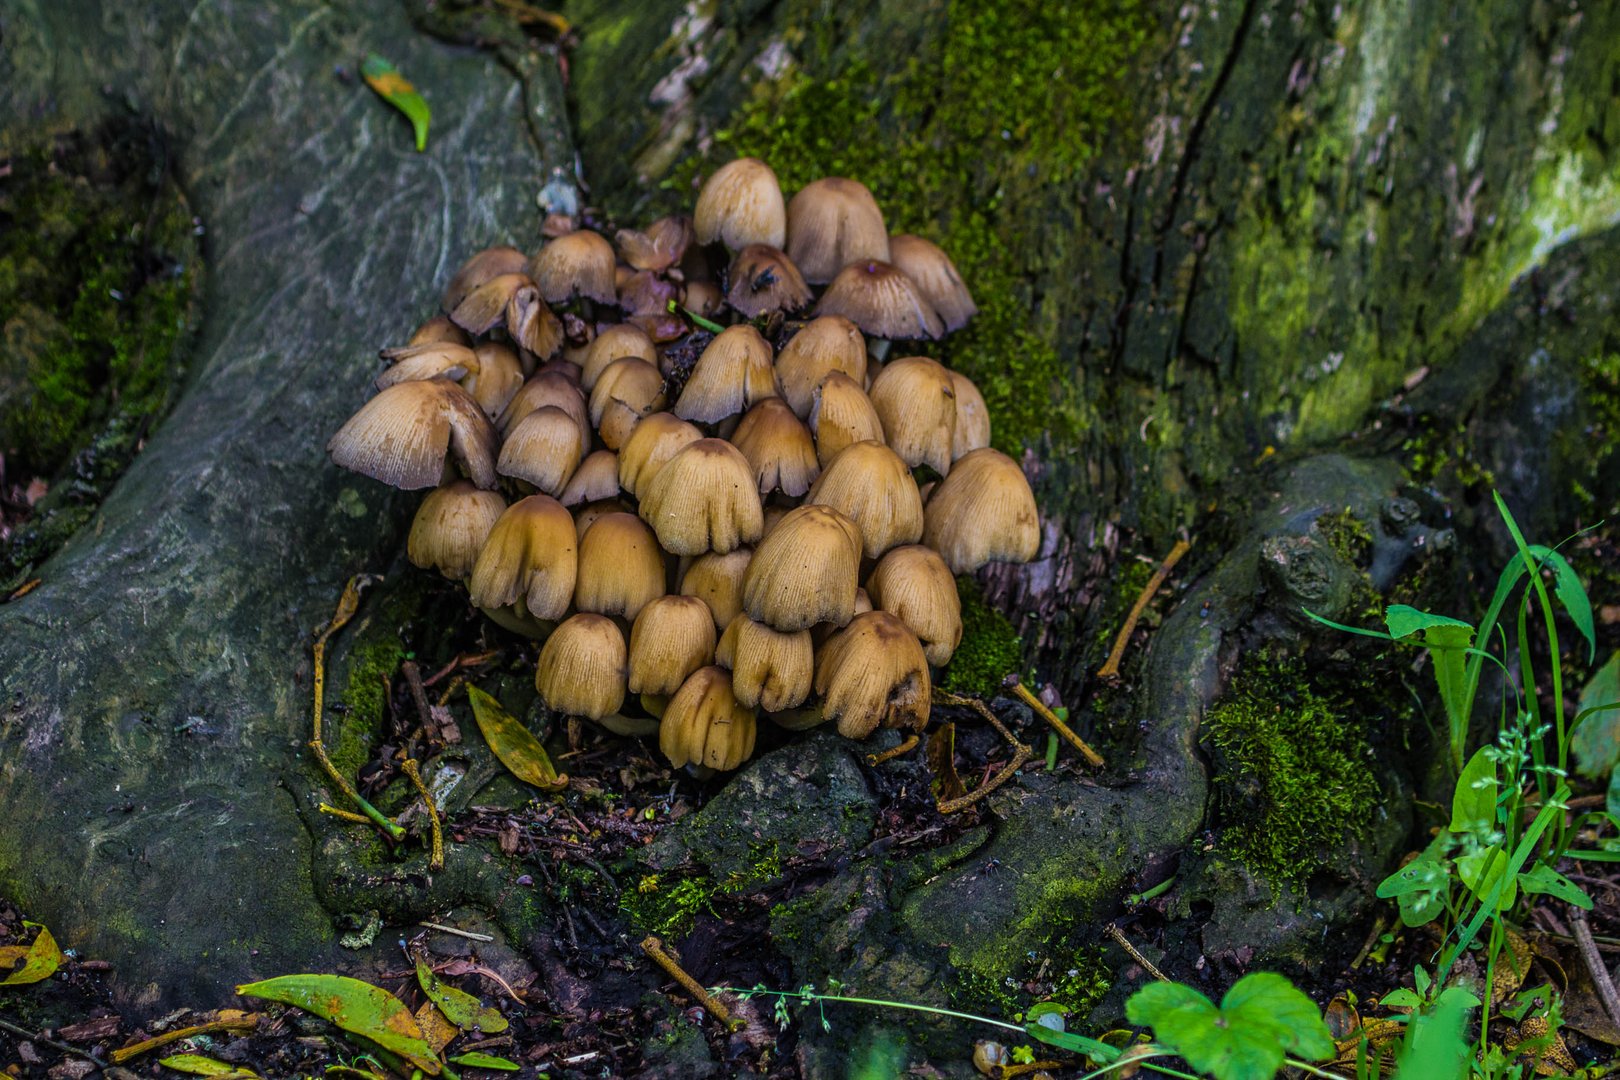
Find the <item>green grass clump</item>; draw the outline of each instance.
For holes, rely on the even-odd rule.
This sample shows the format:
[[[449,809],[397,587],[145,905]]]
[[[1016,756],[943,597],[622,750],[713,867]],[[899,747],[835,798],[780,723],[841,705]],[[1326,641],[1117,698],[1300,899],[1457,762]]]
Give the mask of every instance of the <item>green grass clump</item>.
[[[962,607],[963,634],[960,644],[939,679],[940,688],[951,692],[989,698],[998,692],[1007,676],[1021,672],[1022,658],[1021,639],[1006,616],[986,603],[978,584],[971,578],[963,576],[956,579]]]

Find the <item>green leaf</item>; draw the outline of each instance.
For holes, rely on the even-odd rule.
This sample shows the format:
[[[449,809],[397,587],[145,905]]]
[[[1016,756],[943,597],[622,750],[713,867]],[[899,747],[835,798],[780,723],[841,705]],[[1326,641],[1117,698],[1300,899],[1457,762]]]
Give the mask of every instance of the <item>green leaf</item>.
[[[1444,834],[1434,838],[1420,855],[1384,879],[1375,891],[1381,899],[1397,898],[1403,925],[1414,928],[1425,925],[1442,913],[1450,884],[1451,872],[1445,856],[1449,840]]]
[[[1509,855],[1499,847],[1493,847],[1459,857],[1456,862],[1458,876],[1476,899],[1485,903],[1505,873],[1509,873]],[[1506,910],[1517,900],[1518,890],[1516,879],[1509,879],[1505,886],[1497,893],[1496,910]]]
[[[1607,812],[1614,817],[1620,818],[1620,768],[1616,768],[1611,774],[1605,800]]]
[[[232,1077],[245,1078],[257,1076],[254,1072],[223,1061],[201,1055],[191,1054],[180,1054],[160,1059],[159,1064],[174,1070],[191,1074],[212,1077]]]
[[[468,692],[476,721],[491,750],[507,769],[521,780],[546,791],[558,791],[567,786],[569,776],[556,772],[543,747],[525,727],[500,705],[495,698],[475,686],[469,685]]]
[[[1597,780],[1610,772],[1620,760],[1620,710],[1603,710],[1604,706],[1620,701],[1620,652],[1616,652],[1593,675],[1581,692],[1579,703],[1579,712],[1594,711],[1574,729],[1570,744],[1579,773]]]
[[[369,54],[363,63],[362,74],[368,86],[407,117],[413,126],[417,152],[424,150],[431,118],[429,106],[409,81],[402,76],[392,64],[376,54]]]
[[[1097,1039],[1051,1028],[1035,1020],[1024,1025],[1024,1029],[1031,1038],[1071,1053],[1080,1054],[1102,1062],[1113,1061],[1120,1053],[1119,1049]]]
[[[1219,1008],[1195,988],[1176,983],[1152,983],[1138,991],[1127,1003],[1127,1015],[1132,1023],[1153,1027],[1156,1040],[1168,1045],[1198,1071],[1212,1074],[1218,1080],[1270,1080],[1290,1052],[1306,1060],[1320,1060],[1334,1053],[1334,1042],[1315,1004],[1281,975],[1263,972],[1243,977],[1227,992]]]
[[[1539,864],[1533,868],[1518,875],[1518,883],[1523,892],[1550,895],[1586,910],[1593,909],[1593,899],[1578,886],[1545,864]]]
[[[1401,1007],[1415,1008],[1421,1004],[1421,999],[1415,990],[1407,988],[1399,988],[1379,998],[1378,1004],[1385,1009]]]
[[[1496,822],[1496,802],[1498,794],[1498,784],[1495,759],[1489,747],[1482,747],[1472,756],[1459,776],[1454,789],[1452,813],[1449,830],[1453,832],[1483,834],[1494,829]]]
[[[1470,995],[1459,987],[1450,987],[1441,994],[1433,1010],[1412,1017],[1398,1060],[1396,1080],[1461,1080],[1468,1075],[1469,1045],[1463,1038],[1464,1026],[1471,1010]]]
[[[1592,604],[1578,575],[1566,559],[1556,551],[1541,545],[1531,545],[1530,550],[1543,566],[1553,570],[1555,577],[1554,592],[1579,632],[1583,635],[1589,646],[1588,664],[1595,658],[1596,643]]]
[[[23,927],[38,929],[39,933],[30,945],[0,947],[0,972],[9,972],[0,982],[0,986],[13,986],[31,984],[45,980],[55,973],[65,958],[48,929],[41,924],[24,920]]]
[[[486,1034],[496,1034],[509,1028],[508,1021],[498,1010],[485,1006],[474,996],[443,982],[422,959],[416,958],[417,979],[423,990],[449,1021],[464,1032],[476,1029]]]
[[[342,976],[321,974],[297,974],[238,986],[235,991],[240,995],[290,1004],[328,1020],[340,1028],[368,1039],[406,1059],[411,1065],[435,1076],[442,1070],[437,1056],[425,1040],[414,1017],[404,1004],[387,991],[361,981]]]
[[[461,1054],[448,1059],[450,1063],[463,1066],[504,1071],[517,1071],[521,1070],[521,1065],[504,1058],[474,1051]]]
[[[1420,631],[1426,631],[1433,628],[1461,628],[1473,632],[1472,624],[1452,618],[1421,611],[1407,605],[1395,604],[1388,607],[1385,615],[1387,628],[1394,639],[1402,639]]]

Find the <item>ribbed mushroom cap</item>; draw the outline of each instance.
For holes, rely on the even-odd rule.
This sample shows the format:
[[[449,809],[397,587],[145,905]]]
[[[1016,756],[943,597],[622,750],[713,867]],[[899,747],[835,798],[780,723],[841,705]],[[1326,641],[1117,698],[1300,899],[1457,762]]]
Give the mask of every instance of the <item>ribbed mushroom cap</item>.
[[[955,395],[956,419],[951,452],[953,461],[974,450],[989,446],[991,437],[991,425],[986,404],[976,385],[966,377],[955,371],[949,371]]]
[[[944,326],[937,314],[908,277],[889,263],[876,260],[866,260],[845,266],[832,281],[814,310],[816,315],[839,315],[847,318],[865,332],[879,338],[894,339],[938,339],[944,335]]]
[[[574,600],[578,610],[607,615],[619,615],[633,621],[645,605],[665,593],[666,575],[664,557],[651,530],[631,513],[614,512],[598,517],[585,531],[579,542],[579,561]]]
[[[608,327],[597,335],[586,349],[582,364],[580,382],[586,391],[593,389],[602,372],[615,361],[628,357],[638,358],[656,367],[658,362],[656,346],[646,332],[632,324],[625,323]]]
[[[815,393],[828,374],[836,371],[846,375],[859,390],[866,385],[867,351],[864,335],[852,322],[839,316],[822,316],[810,321],[783,346],[776,360],[776,370],[783,397],[800,419],[808,419],[813,406]]]
[[[749,320],[769,313],[796,311],[808,305],[812,298],[811,290],[788,257],[777,248],[760,244],[751,244],[737,253],[730,266],[728,274],[730,285],[726,298],[732,308]]]
[[[504,325],[516,299],[520,305],[538,300],[538,292],[532,280],[524,273],[507,273],[492,278],[468,292],[458,304],[449,311],[449,317],[457,325],[473,335],[480,335],[499,325]]]
[[[729,327],[714,337],[699,357],[672,411],[682,419],[711,424],[740,413],[757,401],[777,395],[771,348],[758,331],[747,323]]]
[[[526,481],[542,492],[555,496],[560,494],[582,460],[586,445],[575,420],[561,409],[546,405],[529,414],[512,429],[502,446],[496,469],[502,475]]]
[[[660,273],[681,261],[693,236],[692,221],[683,215],[671,215],[656,220],[644,230],[619,229],[615,237],[622,258],[633,270]]]
[[[888,233],[876,200],[865,186],[854,180],[841,177],[827,177],[812,182],[796,194],[788,205],[786,253],[809,283],[822,284],[833,280],[846,265],[863,260],[888,261],[890,256]]]
[[[540,370],[527,379],[510,401],[498,419],[497,424],[503,436],[507,435],[529,414],[541,407],[552,406],[561,409],[577,422],[585,439],[589,441],[592,431],[586,399],[575,381],[559,370]]]
[[[525,288],[514,291],[506,306],[505,321],[510,339],[538,360],[548,360],[561,349],[565,341],[565,331],[562,323],[541,297],[538,288]]]
[[[748,547],[740,547],[726,554],[708,553],[695,558],[681,576],[680,590],[683,595],[693,596],[703,601],[710,611],[718,631],[723,630],[742,610],[743,581],[754,551]]]
[[[470,292],[494,278],[502,275],[523,273],[527,264],[527,257],[518,249],[507,246],[498,246],[485,249],[475,254],[457,270],[446,287],[442,300],[442,308],[447,313],[453,311]]]
[[[929,240],[913,235],[903,234],[890,237],[890,261],[914,282],[925,299],[939,315],[946,331],[960,330],[978,311],[967,288],[952,262],[943,250]]]
[[[752,470],[739,449],[721,439],[700,439],[678,450],[650,481],[640,502],[640,515],[653,526],[664,549],[679,555],[697,555],[712,551],[722,554],[759,539],[763,530],[763,511]]]
[[[579,295],[609,306],[616,302],[615,273],[616,258],[611,243],[599,234],[583,229],[559,237],[544,246],[534,257],[529,266],[530,274],[539,288],[541,296],[549,303],[567,303]]]
[[[820,470],[811,433],[781,398],[769,398],[755,404],[744,416],[730,439],[748,461],[762,496],[775,489],[790,497],[798,498],[807,492]]]
[[[634,509],[629,502],[622,498],[614,497],[591,502],[572,508],[577,537],[581,539],[593,524],[600,518],[609,514],[620,513],[634,515]]]
[[[430,318],[419,326],[406,344],[411,345],[421,345],[439,343],[446,343],[471,346],[473,341],[468,334],[450,320],[447,315],[442,314]]]
[[[719,168],[703,186],[696,203],[693,223],[697,242],[706,245],[718,240],[734,251],[756,243],[781,248],[786,234],[786,207],[777,177],[767,164],[755,158],[739,158]]]
[[[478,369],[465,375],[459,383],[473,396],[488,417],[493,420],[500,416],[525,381],[522,367],[516,350],[503,342],[487,341],[475,346]]]
[[[391,363],[373,381],[378,390],[406,381],[442,378],[458,381],[470,373],[476,373],[480,366],[477,354],[470,347],[448,343],[434,343],[382,349],[378,355]]]
[[[617,450],[623,445],[642,418],[664,407],[663,377],[653,365],[632,356],[614,361],[601,375],[592,390],[589,405],[591,420],[607,448]]]
[[[950,471],[957,412],[954,386],[949,372],[940,363],[925,357],[905,357],[888,363],[873,380],[869,396],[882,424],[885,442],[908,466],[929,465],[943,477]]]
[[[576,582],[578,557],[576,532],[571,514],[554,499],[546,495],[531,495],[509,506],[495,523],[478,554],[469,581],[469,598],[479,608],[498,609],[521,604],[519,614],[545,620],[560,620],[570,608]]]
[[[636,618],[630,634],[628,687],[633,694],[673,695],[692,672],[713,662],[716,642],[716,630],[708,606],[696,597],[669,595],[655,599],[644,607]]]
[[[900,618],[918,638],[931,665],[942,668],[948,662],[960,642],[963,630],[959,596],[953,574],[936,552],[922,545],[904,545],[887,552],[868,576],[867,587],[877,607]]]
[[[557,498],[564,507],[578,506],[585,503],[615,498],[619,493],[618,473],[619,465],[617,453],[607,450],[598,450],[586,456],[570,478]]]
[[[417,511],[408,537],[407,554],[412,564],[425,569],[438,569],[444,576],[453,580],[463,580],[471,573],[477,554],[506,507],[505,501],[498,492],[480,490],[467,480],[457,480],[428,494]]]
[[[823,697],[824,716],[836,721],[839,733],[850,738],[865,738],[880,726],[920,730],[926,722],[931,708],[931,684],[927,661],[917,637],[895,616],[885,611],[873,611],[854,617],[846,628],[829,638],[816,657],[815,692]]]
[[[644,497],[654,477],[675,453],[704,437],[697,427],[667,412],[658,412],[648,416],[637,425],[619,451],[618,485],[638,499]]]
[[[742,706],[735,698],[729,673],[715,665],[695,671],[671,698],[665,707],[660,729],[660,750],[674,766],[699,765],[722,771],[734,770],[751,756],[755,742],[756,722],[753,710]]]
[[[806,505],[791,510],[757,548],[743,581],[743,608],[751,618],[784,632],[805,630],[818,623],[829,622],[842,626],[852,617],[858,583],[862,533],[856,523],[842,513],[826,506]]]
[[[866,556],[876,559],[893,546],[917,542],[923,535],[924,517],[920,494],[908,467],[895,453],[879,442],[862,442],[849,445],[830,461],[806,497],[806,503],[828,505],[853,520],[860,530]]]
[[[828,637],[842,628],[830,622],[823,622],[815,625],[810,631],[814,647],[819,649]],[[874,610],[874,606],[868,593],[865,588],[859,588],[856,592],[855,602],[852,617]]]
[[[803,703],[811,694],[814,665],[813,646],[809,630],[783,633],[740,614],[728,627],[717,646],[716,657],[718,663],[730,669],[734,694],[741,705],[773,712],[795,707]]]
[[[884,442],[882,423],[870,399],[858,383],[841,372],[832,372],[824,378],[813,396],[809,424],[814,434],[818,459],[824,468],[845,448],[859,442]]]
[[[969,573],[992,561],[1024,563],[1034,558],[1040,546],[1040,521],[1032,490],[1017,463],[994,448],[982,448],[961,457],[931,495],[927,506],[924,542],[938,552],[954,573]]]
[[[499,440],[492,425],[472,397],[458,385],[444,379],[404,381],[379,392],[346,422],[327,444],[327,451],[336,464],[398,488],[411,489],[435,486],[443,475],[447,451],[459,463],[478,488],[496,488],[495,453]]]
[[[597,720],[620,709],[624,701],[627,659],[624,637],[616,624],[610,619],[597,614],[579,613],[562,622],[546,641],[540,652],[536,675],[536,689],[549,708],[556,711]]]

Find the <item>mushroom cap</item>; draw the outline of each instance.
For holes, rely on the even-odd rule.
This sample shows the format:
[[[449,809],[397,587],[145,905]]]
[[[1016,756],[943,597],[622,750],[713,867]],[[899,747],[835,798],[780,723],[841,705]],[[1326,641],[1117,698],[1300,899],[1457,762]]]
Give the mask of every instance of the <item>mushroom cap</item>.
[[[476,557],[468,587],[471,601],[480,608],[497,609],[521,603],[523,614],[544,620],[560,620],[570,608],[576,583],[578,556],[574,522],[567,510],[549,495],[531,495],[509,506],[494,524]]]
[[[722,771],[734,770],[752,755],[756,732],[754,710],[742,706],[735,698],[729,673],[718,666],[706,666],[693,673],[667,703],[660,726],[660,750],[674,766],[699,765]]]
[[[561,409],[553,406],[545,406],[532,412],[514,426],[502,445],[496,469],[502,475],[526,481],[547,495],[559,495],[580,463],[587,446],[574,419]]]
[[[500,416],[525,381],[522,366],[516,350],[503,342],[485,341],[474,348],[478,364],[477,372],[470,372],[460,380],[461,385],[471,394],[492,421]]]
[[[775,489],[792,498],[801,497],[808,491],[820,470],[811,433],[781,398],[768,398],[757,403],[745,414],[730,439],[748,461],[762,496]]]
[[[615,272],[616,258],[611,244],[604,236],[587,229],[581,229],[558,237],[542,247],[530,262],[529,271],[543,298],[549,303],[567,303],[579,295],[609,306],[616,303]]]
[[[441,314],[430,318],[419,326],[408,341],[407,345],[420,345],[438,343],[445,343],[472,346],[472,339],[468,334],[450,320],[447,315]]]
[[[884,433],[881,420],[869,397],[857,382],[841,372],[832,372],[825,376],[813,395],[809,423],[814,434],[818,459],[823,468],[845,448],[859,442],[884,442]]]
[[[953,461],[974,450],[986,447],[991,443],[991,424],[986,404],[976,385],[964,375],[953,370],[949,372],[955,394],[956,418],[951,451]]]
[[[757,401],[777,395],[771,346],[755,328],[747,324],[737,324],[718,333],[701,354],[672,410],[681,419],[712,424],[742,412]]]
[[[938,339],[945,334],[943,322],[908,276],[887,262],[869,259],[846,265],[831,282],[814,310],[816,315],[840,315],[847,318],[868,334],[885,339]]]
[[[890,260],[889,238],[879,206],[869,190],[857,181],[842,177],[826,177],[809,183],[794,196],[787,209],[787,255],[811,284],[823,284],[833,280],[845,266],[860,260]]]
[[[668,307],[670,302],[677,299],[679,292],[678,285],[651,271],[638,271],[618,283],[617,304],[628,317],[671,317]]]
[[[640,503],[640,515],[653,526],[664,549],[679,555],[697,555],[710,551],[724,553],[759,539],[763,530],[763,510],[753,473],[746,458],[737,448],[724,440],[711,438],[695,441],[678,450],[653,477]]]
[[[839,734],[852,738],[865,738],[880,726],[920,730],[926,722],[931,708],[931,683],[927,661],[919,641],[899,618],[885,611],[872,611],[854,617],[847,627],[827,639],[816,659],[815,692],[823,696],[824,716],[836,721]]]
[[[508,403],[496,423],[504,437],[530,413],[543,406],[553,406],[561,409],[573,418],[580,427],[583,437],[588,441],[592,434],[587,402],[577,382],[559,370],[554,368],[538,371],[527,379]]]
[[[326,448],[334,463],[397,488],[412,489],[436,486],[443,475],[447,451],[480,489],[496,488],[495,452],[499,442],[495,430],[475,400],[457,384],[445,379],[403,381],[381,391],[361,407],[329,441]]]
[[[779,632],[742,614],[736,617],[722,636],[716,650],[716,662],[731,670],[733,691],[738,702],[744,706],[775,712],[801,705],[811,694],[814,669],[814,651],[809,630]]]
[[[842,628],[830,622],[817,623],[811,630],[812,640],[817,650],[834,633]],[[874,606],[865,587],[857,589],[852,618],[866,612],[874,610]]]
[[[565,507],[572,507],[587,503],[616,498],[619,493],[618,472],[619,468],[618,455],[611,450],[598,450],[586,456],[570,478],[558,497],[558,501]]]
[[[713,316],[719,312],[724,302],[724,296],[716,284],[706,281],[688,281],[683,286],[681,296],[681,304],[695,314],[707,317]]]
[[[476,374],[480,368],[479,356],[471,347],[441,342],[384,349],[379,354],[381,358],[390,361],[390,366],[384,369],[374,381],[375,387],[380,390],[404,381],[444,378],[459,381],[469,374]]]
[[[725,298],[732,308],[748,319],[780,311],[789,312],[798,310],[808,305],[812,298],[811,290],[791,261],[777,248],[760,244],[750,244],[737,253],[728,271],[730,286]]]
[[[681,261],[693,237],[693,226],[691,220],[683,215],[670,215],[656,220],[644,230],[620,229],[615,236],[621,255],[628,266],[635,270],[660,273]]]
[[[924,238],[908,234],[902,234],[890,237],[890,261],[914,282],[924,298],[939,315],[947,332],[960,330],[978,311],[967,288],[953,263],[942,249]]]
[[[791,510],[758,546],[743,581],[742,606],[751,618],[783,632],[805,630],[823,621],[842,626],[852,617],[859,578],[861,531],[855,522],[834,508],[809,504]]]
[[[525,273],[506,273],[491,278],[469,291],[449,313],[451,321],[472,335],[480,335],[499,325],[504,324],[516,300],[521,305],[538,299],[538,292],[532,280]]]
[[[982,448],[963,455],[932,493],[927,506],[924,542],[939,553],[954,574],[969,573],[992,561],[1027,563],[1038,553],[1040,542],[1040,520],[1031,488],[1021,469],[1011,458],[992,448]]]
[[[753,549],[745,546],[724,554],[708,553],[697,557],[686,568],[680,579],[680,590],[683,595],[693,596],[703,601],[710,611],[718,631],[724,630],[742,610],[743,581],[753,556]]]
[[[538,288],[520,288],[513,292],[507,303],[505,317],[507,331],[512,341],[539,360],[549,359],[561,349],[566,339],[563,324],[541,297]]]
[[[628,687],[633,694],[673,695],[692,672],[713,662],[716,642],[716,628],[707,605],[695,596],[666,595],[649,602],[636,617],[630,634]]]
[[[604,370],[592,390],[589,403],[590,417],[605,445],[610,449],[619,449],[644,417],[664,407],[663,377],[653,365],[632,356],[614,361]]]
[[[624,700],[627,660],[624,636],[612,620],[601,615],[581,612],[561,623],[545,642],[539,654],[535,686],[547,706],[556,711],[598,720],[621,709]]]
[[[829,462],[806,497],[806,503],[828,505],[848,517],[859,527],[866,557],[876,559],[893,546],[916,542],[923,537],[924,516],[920,493],[908,467],[892,450],[878,442],[859,442],[844,448]]]
[[[470,292],[494,278],[506,274],[518,274],[524,271],[528,260],[522,251],[509,246],[495,246],[477,252],[458,269],[447,284],[442,300],[442,309],[447,313],[453,311]]]
[[[575,605],[580,611],[635,619],[644,606],[665,593],[666,574],[664,557],[650,529],[631,513],[613,512],[598,517],[584,532],[579,541],[579,563],[574,595]]]
[[[950,471],[957,412],[954,385],[948,370],[936,361],[925,357],[906,357],[889,362],[874,378],[869,395],[883,428],[886,444],[910,466],[927,465],[943,476]]]
[[[577,537],[581,539],[593,524],[600,518],[609,514],[620,513],[634,514],[634,509],[629,502],[621,498],[615,497],[590,502],[570,509],[575,523]]]
[[[788,340],[776,358],[776,370],[783,397],[800,419],[808,419],[814,403],[815,392],[829,373],[836,371],[848,376],[858,390],[866,385],[867,351],[864,335],[851,321],[839,316],[824,315],[811,320]]]
[[[627,357],[639,358],[656,367],[658,363],[657,347],[644,330],[632,324],[622,323],[607,328],[597,334],[586,349],[581,368],[580,383],[586,391],[592,390],[601,375],[614,361]]]
[[[954,576],[942,558],[930,548],[920,545],[903,545],[887,552],[868,576],[867,587],[876,606],[897,616],[920,640],[929,663],[936,667],[944,667],[959,644],[963,631],[959,596]]]
[[[477,554],[507,505],[498,492],[481,490],[467,480],[456,480],[431,492],[425,497],[414,518],[407,542],[407,555],[412,564],[424,569],[438,569],[442,575],[453,580],[463,580],[471,573]]]
[[[736,250],[755,243],[781,248],[786,232],[786,208],[777,175],[763,161],[747,157],[734,160],[716,170],[701,189],[694,211],[694,231],[698,243],[706,245],[720,239],[728,249]]]

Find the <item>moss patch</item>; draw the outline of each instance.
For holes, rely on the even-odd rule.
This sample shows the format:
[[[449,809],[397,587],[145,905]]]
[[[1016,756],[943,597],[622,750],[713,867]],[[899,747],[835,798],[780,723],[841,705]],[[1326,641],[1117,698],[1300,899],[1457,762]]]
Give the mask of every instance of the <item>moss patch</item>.
[[[987,605],[976,581],[968,577],[958,577],[957,582],[962,608],[963,633],[960,645],[941,674],[938,684],[947,691],[987,698],[995,696],[1008,675],[1020,672],[1022,664],[1022,642],[1005,614]]]

